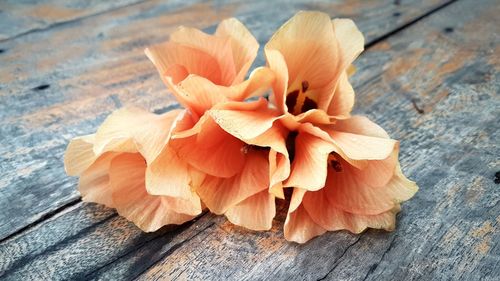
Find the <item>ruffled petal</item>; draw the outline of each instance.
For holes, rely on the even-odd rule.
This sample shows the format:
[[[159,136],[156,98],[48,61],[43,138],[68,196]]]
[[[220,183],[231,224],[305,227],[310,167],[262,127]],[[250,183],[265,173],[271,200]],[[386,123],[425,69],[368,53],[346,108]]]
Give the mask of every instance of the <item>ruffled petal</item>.
[[[287,113],[288,109],[285,102],[289,77],[288,74],[288,69],[285,60],[283,56],[279,51],[271,49],[265,48],[265,54],[268,67],[274,72],[274,76],[275,78],[272,87],[273,90],[270,99],[276,106],[280,113]]]
[[[337,120],[335,124],[331,126],[332,131],[345,132],[360,135],[382,138],[390,138],[386,131],[378,125],[370,120],[366,117],[357,115],[345,120]]]
[[[169,143],[177,153],[179,157],[195,168],[203,172],[213,176],[226,178],[231,177],[241,171],[245,161],[245,155],[243,151],[245,144],[240,140],[227,133],[216,123],[205,114],[193,128],[178,135]]]
[[[230,178],[222,178],[210,176],[206,177],[203,183],[197,191],[202,200],[211,211],[217,214],[223,214],[231,207],[236,205],[251,196],[269,188],[269,167],[267,154],[260,151],[249,150],[246,155],[243,168],[241,172]]]
[[[225,215],[231,223],[253,230],[259,231],[272,229],[272,221],[276,213],[275,198],[273,194],[269,193],[267,189],[266,189],[247,198],[236,205],[231,207],[226,211]]]
[[[326,229],[322,227],[318,224],[314,222],[302,204],[296,202],[300,202],[306,191],[300,189],[294,188],[291,202],[287,217],[285,221],[284,228],[284,233],[285,239],[299,243],[304,243],[315,237],[320,235],[326,232]],[[300,195],[295,195],[296,193],[300,193]],[[293,197],[295,196],[295,200]]]
[[[337,86],[328,107],[327,113],[331,116],[333,116],[337,119],[342,119],[349,118],[351,112],[354,105],[355,97],[354,89],[348,80],[348,76],[345,70],[340,76]]]
[[[187,163],[179,157],[171,147],[167,146],[162,152],[146,169],[146,188],[148,193],[152,195],[160,195],[181,198],[199,204],[199,199],[195,192],[192,190],[190,169]]]
[[[229,18],[221,22],[216,29],[215,36],[224,38],[227,37],[231,38],[231,44],[234,66],[235,66],[236,74],[233,84],[242,82],[245,77],[257,54],[259,44],[255,38],[242,23],[235,18]]]
[[[66,173],[71,176],[76,176],[82,173],[95,161],[97,157],[93,151],[93,147],[95,140],[95,134],[78,137],[71,140],[67,147],[66,152],[64,156],[64,162]]]
[[[232,39],[207,34],[195,28],[180,26],[175,32],[170,35],[170,40],[181,45],[192,47],[205,53],[216,59],[220,70],[221,70],[221,81],[212,81],[219,85],[228,86],[233,84],[236,74],[235,64],[233,60],[232,47]]]
[[[82,200],[86,202],[92,202],[106,205],[107,207],[114,208],[115,206],[112,199],[112,191],[109,182],[109,172],[111,161],[119,154],[117,153],[107,152],[102,155],[80,175],[79,184],[79,191],[82,197]]]
[[[342,70],[347,69],[351,64],[359,55],[364,49],[364,37],[355,24],[351,19],[347,19],[336,19],[332,20],[332,25],[341,51],[342,59]]]
[[[149,163],[157,156],[169,140],[171,132],[174,127],[176,122],[183,117],[183,110],[173,110],[161,115],[154,114],[135,108],[122,108],[112,113],[103,123],[99,128],[95,136],[94,152],[97,156],[106,151],[127,152],[134,152],[139,151]]]
[[[190,202],[180,199],[163,196],[157,196],[148,194],[145,187],[145,174],[146,164],[143,157],[136,153],[135,154],[123,153],[112,160],[109,171],[110,184],[113,194],[112,198],[118,213],[134,223],[144,231],[154,231],[167,224],[181,224],[193,218],[197,215],[201,213],[201,206],[193,206]]]
[[[335,207],[350,213],[368,215],[376,215],[393,209],[395,205],[412,197],[417,189],[415,183],[410,181],[401,173],[401,169],[397,163],[397,153],[395,152],[392,157],[383,161],[368,161],[367,167],[361,170],[350,165],[343,160],[339,160],[341,167],[340,172],[329,168],[328,177],[325,186],[326,195],[331,204]],[[382,185],[387,177],[392,175],[386,183]],[[390,166],[394,167],[392,173],[388,170]]]
[[[295,140],[295,153],[293,163],[292,163],[290,176],[284,185],[288,187],[297,187],[312,191],[322,188],[325,184],[327,173],[327,160],[330,153],[335,150],[335,147],[329,142],[317,137],[304,132],[299,132]]]
[[[319,12],[305,12],[303,11],[298,13],[287,22],[275,33],[266,46],[266,55],[268,50],[276,50],[281,53],[286,63],[289,77],[287,94],[297,91],[317,104],[317,108],[327,110],[328,103],[337,83],[338,77],[342,74],[341,63],[341,55],[338,42],[334,33],[330,18],[327,14]],[[300,112],[304,112],[302,102],[294,103],[296,109],[289,108],[289,111]],[[271,68],[276,68],[271,65],[274,61],[268,61]]]
[[[396,215],[399,211],[401,207],[397,203],[392,210],[375,215],[366,215],[350,213],[335,207],[330,204],[328,199],[323,189],[315,192],[309,192],[304,196],[303,205],[306,210],[314,222],[329,231],[346,230],[355,233],[360,233],[368,228],[383,229],[389,231],[394,230],[396,221]]]
[[[145,49],[145,53],[155,66],[161,77],[166,84],[166,78],[170,78],[175,85],[184,79],[190,74],[194,74],[206,78],[216,84],[222,85],[222,70],[216,58],[207,53],[202,50],[172,42],[163,43],[151,46]]]
[[[279,118],[279,114],[274,110],[269,108],[266,100],[261,98],[259,101],[247,103],[228,103],[215,109],[209,111],[209,114],[218,125],[227,132],[241,140],[253,139],[262,134],[272,127],[274,121]]]

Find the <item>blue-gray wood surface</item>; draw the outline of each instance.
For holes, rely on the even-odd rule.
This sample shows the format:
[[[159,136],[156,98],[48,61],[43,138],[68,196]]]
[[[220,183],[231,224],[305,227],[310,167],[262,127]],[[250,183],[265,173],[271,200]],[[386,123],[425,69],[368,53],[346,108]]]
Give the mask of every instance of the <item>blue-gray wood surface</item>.
[[[500,6],[496,0],[354,1],[341,0],[331,1],[138,1],[15,1],[0,1],[0,280],[122,279],[297,280],[497,280],[500,275],[499,223],[500,217],[500,167],[500,101],[499,97],[500,39]],[[395,232],[368,231],[357,236],[344,231],[328,233],[304,245],[286,242],[281,233],[286,209],[281,206],[270,232],[252,232],[233,226],[223,218],[207,213],[181,226],[167,226],[154,233],[144,233],[109,209],[99,205],[82,203],[76,190],[77,179],[65,176],[61,157],[71,137],[93,132],[108,113],[130,103],[159,113],[178,106],[143,53],[145,46],[169,39],[167,34],[180,24],[211,31],[221,19],[236,16],[246,24],[261,44],[287,19],[300,9],[325,11],[333,17],[352,17],[366,36],[367,49],[355,63],[358,71],[352,79],[357,95],[356,113],[365,114],[384,127],[393,138],[401,140],[401,161],[404,172],[419,184],[420,190],[413,199],[404,204]],[[256,64],[264,64],[261,54]]]

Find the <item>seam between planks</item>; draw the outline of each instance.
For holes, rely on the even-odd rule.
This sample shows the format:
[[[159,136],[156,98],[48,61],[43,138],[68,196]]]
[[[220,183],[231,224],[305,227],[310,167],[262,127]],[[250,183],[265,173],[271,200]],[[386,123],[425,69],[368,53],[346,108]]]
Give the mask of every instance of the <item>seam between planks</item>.
[[[459,0],[450,0],[413,19],[394,29],[389,31],[383,35],[373,39],[364,46],[365,50],[369,49],[406,29],[424,19],[437,12],[458,1]],[[29,34],[50,29],[55,27],[77,22],[90,18],[114,11],[141,4],[150,0],[147,0],[142,1],[114,8],[104,11],[62,22],[55,23],[43,28],[35,28],[8,38],[0,40],[0,42],[4,42],[13,39]],[[51,218],[63,211],[83,201],[79,198],[69,202],[62,206],[41,216],[40,218],[30,223],[5,237],[0,240],[0,244],[12,238],[25,232]],[[178,243],[176,248],[171,250],[175,250],[180,247],[184,243]],[[209,228],[208,226],[198,233],[200,233]],[[169,250],[166,256],[171,252]],[[359,237],[363,237],[362,233]],[[323,278],[328,277],[328,274],[324,277]],[[354,244],[360,240],[358,239]],[[352,243],[349,247],[353,245]]]
[[[16,236],[21,234],[33,228],[47,220],[53,217],[54,217],[65,210],[74,206],[82,202],[81,198],[79,196],[79,198],[71,200],[71,201],[59,207],[52,211],[48,212],[44,214],[39,218],[32,222],[26,225],[12,233],[1,239],[0,240],[0,244],[1,244],[6,241],[11,239]]]
[[[4,42],[24,36],[30,34],[34,33],[48,30],[55,27],[62,26],[73,23],[78,22],[90,18],[101,15],[111,12],[141,4],[151,0],[143,0],[135,3],[132,3],[102,11],[87,15],[86,15],[65,21],[57,22],[52,23],[44,27],[37,28],[33,28],[4,39],[0,39],[0,43]]]
[[[394,35],[395,35],[409,27],[433,14],[454,3],[458,1],[459,0],[451,0],[447,2],[446,2],[415,18],[391,31],[390,31],[385,34],[381,36],[377,37],[365,45],[365,50],[371,48],[377,44],[383,41],[384,41]]]

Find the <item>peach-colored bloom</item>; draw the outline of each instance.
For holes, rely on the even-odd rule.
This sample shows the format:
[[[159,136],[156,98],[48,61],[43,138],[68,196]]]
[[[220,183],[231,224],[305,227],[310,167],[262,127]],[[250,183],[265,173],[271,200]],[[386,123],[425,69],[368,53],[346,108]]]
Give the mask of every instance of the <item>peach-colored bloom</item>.
[[[193,186],[208,208],[218,214],[225,214],[233,223],[255,230],[269,229],[275,213],[274,196],[269,190],[271,183],[280,184],[288,174],[281,171],[289,167],[289,163],[283,160],[287,152],[285,147],[274,147],[273,141],[281,145],[275,138],[283,137],[283,131],[276,127],[272,128],[272,122],[258,122],[262,120],[278,116],[277,111],[269,109],[267,101],[262,99],[252,103],[242,102],[247,98],[260,95],[269,88],[275,74],[269,68],[261,67],[253,71],[248,80],[243,80],[257,53],[258,43],[243,25],[234,18],[222,21],[214,35],[208,35],[196,29],[181,27],[172,35],[169,42],[147,48],[146,53],[157,68],[164,82],[183,106],[189,109],[190,115],[181,126],[185,130],[175,135],[171,142],[171,148],[165,149],[152,164],[147,174],[147,185],[149,190],[154,190],[155,194],[178,196],[167,187],[175,177],[192,178]],[[247,130],[254,130],[255,137],[244,139],[228,134],[216,121],[226,120],[225,126],[233,121],[219,117],[227,109],[237,113],[252,115],[258,128],[246,126]],[[172,161],[172,154],[176,155],[181,161]],[[253,209],[259,205],[258,211]],[[250,217],[249,212],[255,213]]]
[[[402,174],[398,161],[399,146],[397,141],[391,140],[384,130],[364,117],[356,116],[345,120],[339,120],[333,125],[322,126],[322,130],[312,126],[305,128],[310,134],[302,138],[310,140],[300,140],[297,136],[296,143],[304,142],[311,146],[315,146],[317,150],[323,149],[326,154],[318,155],[300,152],[306,149],[297,145],[295,149],[296,157],[309,157],[311,159],[294,162],[295,168],[301,165],[301,176],[307,171],[326,171],[326,181],[322,183],[320,189],[313,185],[311,181],[303,181],[298,178],[289,179],[288,185],[295,187],[292,196],[288,215],[285,224],[285,239],[303,243],[316,236],[328,231],[340,230],[345,229],[355,233],[359,233],[368,227],[389,230],[393,230],[395,226],[395,215],[400,209],[399,203],[410,199],[418,189],[415,183],[410,181]],[[315,162],[312,157],[318,157]]]
[[[146,171],[149,165],[163,149],[167,146],[171,133],[177,129],[177,123],[182,122],[185,112],[178,110],[171,111],[162,115],[151,114],[135,108],[125,108],[116,111],[108,117],[95,134],[72,139],[65,155],[65,167],[68,174],[80,176],[79,185],[79,190],[84,201],[100,203],[112,208],[116,208],[118,213],[134,223],[144,231],[154,231],[166,224],[180,224],[193,218],[201,213],[201,204],[197,195],[191,191],[191,178],[178,178],[168,187],[175,190],[183,196],[161,196],[151,195],[145,184]]]
[[[204,111],[219,103],[230,101],[242,101],[251,96],[261,94],[270,80],[274,79],[272,72],[266,68],[259,68],[255,69],[249,79],[244,81],[246,75],[257,54],[259,45],[257,41],[241,22],[234,18],[230,18],[221,22],[213,35],[206,34],[196,28],[180,27],[170,37],[170,41],[149,47],[145,50],[146,54],[156,67],[163,81],[183,106],[191,111],[195,118],[203,115]]]
[[[274,110],[269,108],[265,98],[254,102],[229,102],[217,105],[210,110],[197,122],[186,126],[192,128],[174,135],[171,141],[171,145],[180,158],[184,159],[189,165],[202,173],[196,188],[197,193],[209,210],[217,214],[225,214],[228,219],[235,224],[254,230],[263,230],[270,229],[275,212],[275,194],[269,191],[278,190],[273,186],[278,185],[288,176],[289,166],[287,150],[284,144],[286,131],[282,127],[272,126],[272,119],[277,117],[278,113]],[[176,175],[165,176],[169,172],[166,168],[171,160],[168,155],[162,154],[151,164],[152,170],[151,179],[156,178],[168,185],[168,179]],[[239,122],[242,115],[248,123],[243,124]],[[279,192],[278,196],[283,197]]]
[[[259,120],[262,122],[278,121],[273,125],[286,128],[288,133],[285,141],[291,164],[289,177],[283,182],[283,186],[294,188],[288,216],[285,223],[285,238],[302,243],[328,230],[347,229],[354,232],[359,232],[367,227],[390,229],[394,226],[394,215],[399,207],[398,203],[411,197],[416,190],[416,186],[402,175],[397,159],[398,142],[390,139],[384,131],[366,118],[349,116],[354,103],[354,92],[348,80],[348,74],[351,63],[363,49],[364,39],[352,21],[345,19],[330,20],[328,15],[318,12],[299,12],[276,32],[264,49],[268,65],[275,73],[272,100],[282,116]],[[243,133],[226,130],[242,139],[248,138],[249,130]],[[241,124],[251,123],[248,116],[241,116],[239,120]],[[233,116],[228,112],[225,117],[229,120]],[[219,120],[218,124],[223,124],[225,120]]]

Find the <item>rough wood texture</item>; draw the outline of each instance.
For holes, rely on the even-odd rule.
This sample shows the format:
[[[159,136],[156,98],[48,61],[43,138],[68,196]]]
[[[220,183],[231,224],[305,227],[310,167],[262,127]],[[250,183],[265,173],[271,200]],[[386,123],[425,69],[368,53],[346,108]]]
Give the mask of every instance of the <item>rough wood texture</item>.
[[[281,206],[271,232],[250,232],[231,225],[222,217],[205,214],[196,221],[177,227],[166,227],[155,233],[145,234],[106,208],[92,204],[76,204],[50,219],[0,244],[0,277],[8,280],[31,279],[134,279],[287,280],[497,280],[500,273],[500,231],[500,191],[494,175],[500,170],[499,126],[500,106],[499,90],[500,40],[498,33],[500,7],[495,0],[480,1],[464,0],[448,6],[369,48],[356,63],[359,72],[352,79],[358,96],[356,111],[368,116],[380,124],[395,138],[401,140],[401,157],[403,169],[409,177],[418,182],[420,190],[413,199],[403,205],[396,232],[371,231],[358,235],[342,232],[328,233],[302,246],[283,240],[282,227],[285,206]],[[77,120],[79,114],[113,110],[116,101],[139,103],[154,110],[173,104],[169,98],[160,98],[163,92],[151,69],[147,68],[148,77],[127,84],[123,83],[103,90],[102,97],[98,94],[72,102],[76,95],[59,101],[49,101],[52,105],[18,117],[22,133],[56,117],[61,120],[37,131],[55,134],[61,129],[67,134],[94,130],[93,126],[102,119],[102,115],[92,120]],[[47,151],[62,151],[64,140],[58,141],[60,148],[49,142],[58,136],[46,135]],[[115,73],[98,81],[104,83],[119,76]],[[65,109],[54,109],[66,103],[72,107]],[[61,173],[60,167],[53,167],[52,174]],[[109,98],[109,92],[119,92],[116,98]],[[130,93],[118,91],[130,85]],[[68,188],[74,188],[74,181],[67,181]],[[32,154],[38,150],[25,150],[23,154]],[[61,179],[53,178],[54,189]],[[259,35],[259,27],[252,27],[252,31]],[[105,102],[103,106],[96,106],[95,101]],[[51,112],[55,117],[43,116]],[[82,113],[73,112],[82,107]],[[41,159],[48,157],[40,152]]]
[[[258,1],[250,3],[246,1],[203,3],[191,1],[149,1],[111,11],[0,42],[0,101],[0,167],[2,174],[0,181],[0,240],[58,210],[67,204],[74,204],[79,197],[75,189],[76,179],[67,177],[63,171],[62,155],[69,140],[73,137],[95,131],[99,123],[113,110],[127,104],[132,104],[156,111],[164,111],[176,105],[172,97],[168,95],[153,66],[143,54],[143,49],[153,43],[164,41],[175,27],[181,24],[212,30],[221,19],[236,16],[246,23],[261,43],[265,43],[274,30],[299,9],[320,9],[336,17],[353,17],[370,42],[448,2],[439,0],[397,2],[391,1],[336,1],[332,3],[312,3],[308,1]],[[261,56],[258,63],[263,63]]]
[[[101,0],[83,1],[49,0],[41,1],[27,1],[8,0],[0,2],[0,40],[3,40],[31,32],[49,28],[55,25],[77,20],[89,16],[115,9],[125,6],[140,2],[142,0],[99,1]]]

